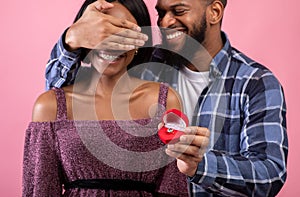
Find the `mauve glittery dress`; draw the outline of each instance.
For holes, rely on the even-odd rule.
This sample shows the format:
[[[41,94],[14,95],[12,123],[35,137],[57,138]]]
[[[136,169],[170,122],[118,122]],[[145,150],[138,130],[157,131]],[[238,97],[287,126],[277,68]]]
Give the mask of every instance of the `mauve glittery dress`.
[[[132,120],[128,121],[124,120],[76,121],[67,119],[67,113],[65,96],[63,89],[54,89],[56,94],[57,102],[57,120],[52,122],[30,122],[26,131],[24,151],[23,170],[23,196],[36,196],[40,197],[53,196],[135,196],[155,196],[157,193],[178,196],[188,196],[187,188],[186,177],[178,171],[175,161],[168,157],[164,152],[164,145],[159,139],[157,133],[157,125],[161,120],[161,116],[164,110],[159,110],[155,118]],[[128,180],[150,184],[155,187],[154,192],[130,189],[126,191],[126,187],[120,190],[105,188],[98,189],[82,188],[70,188],[66,187],[69,183],[79,180],[100,180],[117,180],[122,182]],[[168,88],[165,84],[161,83],[160,87],[158,103],[165,109]]]

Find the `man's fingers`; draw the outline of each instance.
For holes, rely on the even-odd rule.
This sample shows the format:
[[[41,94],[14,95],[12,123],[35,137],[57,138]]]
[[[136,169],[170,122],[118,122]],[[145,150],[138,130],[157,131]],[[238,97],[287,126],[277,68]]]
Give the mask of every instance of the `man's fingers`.
[[[196,146],[192,146],[184,144],[176,143],[177,144],[168,145],[167,149],[173,152],[178,154],[179,155],[183,154],[185,155],[189,155],[193,157],[196,157],[203,156],[205,148],[203,148]],[[178,158],[177,156],[176,158]]]
[[[120,35],[116,41],[117,43],[126,45],[130,45],[139,46],[139,47],[144,46],[145,42],[146,41],[142,40],[130,38],[122,37]]]
[[[199,127],[191,126],[192,127],[188,127],[185,129],[185,133],[188,134],[193,135],[197,135],[209,137],[210,135],[210,133],[208,129],[203,127]]]
[[[107,49],[112,50],[116,50],[127,51],[132,50],[136,48],[136,46],[132,45],[127,45],[111,42],[109,43],[102,43],[102,44],[97,46],[96,49],[106,50]]]
[[[130,29],[134,31],[140,32],[141,31],[141,27],[140,27],[136,24],[125,19],[123,19],[117,18],[109,15],[106,17],[110,18],[110,20],[112,24],[113,25],[117,27],[119,27],[125,29]]]
[[[148,36],[146,34],[139,32],[134,31],[130,29],[120,29],[120,31],[119,31],[115,34],[123,37],[125,37],[135,39],[146,41],[148,40]]]
[[[206,147],[209,143],[209,138],[207,136],[197,135],[189,134],[187,135],[182,135],[180,138],[180,142],[178,143],[182,144],[195,146],[200,147]]]
[[[141,32],[141,28],[134,23],[131,22],[124,19],[120,19],[109,15],[104,14],[106,13],[100,13],[105,16],[102,20],[106,22],[107,27],[106,28],[107,34],[116,35],[123,37],[135,39],[146,41],[148,40],[148,36],[146,34],[142,33]],[[138,31],[137,29],[138,27]]]
[[[135,49],[135,48],[144,46],[147,39],[144,35],[138,32],[136,32],[127,29],[127,30],[119,32],[120,33],[115,33],[109,32],[112,34],[111,35],[104,39],[96,48],[102,49],[121,50],[130,50]],[[113,27],[109,30],[112,31],[117,31],[112,29],[114,28],[114,27]]]
[[[170,156],[175,157],[178,159],[184,160],[184,158],[189,157],[196,159],[193,161],[200,161],[204,154],[205,154],[207,147],[209,144],[209,137],[210,133],[208,129],[207,128],[195,127],[188,127],[185,132],[185,133],[186,134],[181,136],[179,142],[178,142],[174,144],[169,144],[166,150],[166,153]]]
[[[111,42],[113,42],[125,45],[133,45],[139,47],[143,46],[145,43],[145,41],[143,40],[132,38],[130,38],[122,36],[117,35],[113,35],[108,38],[108,40]]]
[[[180,153],[184,153],[190,155],[195,155],[195,153],[199,152],[199,147],[194,146],[190,146],[178,143],[176,144],[172,144],[168,145],[168,149],[175,152]]]
[[[168,148],[168,149],[165,150],[166,154],[170,156],[171,157],[185,161],[193,162],[197,162],[201,161],[201,160],[203,156],[202,152],[200,155],[200,153],[194,154],[188,154],[180,152],[173,151],[173,150]]]
[[[142,47],[145,43],[145,41],[136,39],[128,38],[116,35],[112,35],[110,36],[96,46],[97,49],[101,49],[120,50],[125,50],[125,51],[134,49],[138,47]]]

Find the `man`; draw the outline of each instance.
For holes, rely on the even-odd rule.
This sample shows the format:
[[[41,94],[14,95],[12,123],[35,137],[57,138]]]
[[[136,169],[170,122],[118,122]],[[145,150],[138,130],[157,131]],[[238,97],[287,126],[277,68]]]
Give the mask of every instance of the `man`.
[[[191,127],[186,128],[186,134],[181,137],[179,142],[168,146],[166,153],[170,156],[176,158],[178,169],[187,176],[190,196],[274,196],[279,192],[286,180],[286,167],[288,148],[286,128],[286,107],[282,88],[279,82],[268,69],[250,59],[230,45],[228,38],[220,29],[227,0],[157,0],[158,24],[162,28],[163,42],[168,48],[163,45],[157,47],[153,54],[153,61],[173,66],[149,67],[142,73],[142,78],[152,80],[163,80],[168,82],[177,89],[182,98],[185,111],[191,120]],[[87,10],[81,21],[71,26],[53,49],[46,71],[47,87],[60,86],[64,83],[71,83],[75,79],[76,69],[81,53],[80,48],[109,47],[126,50],[143,45],[143,41],[148,39],[140,33],[138,28],[125,20],[120,21],[106,16],[105,12],[111,5],[103,0],[99,0],[97,4]],[[85,33],[77,31],[76,27],[86,25]],[[193,46],[193,40],[197,41],[201,46]],[[123,29],[127,29],[122,33],[117,33]]]

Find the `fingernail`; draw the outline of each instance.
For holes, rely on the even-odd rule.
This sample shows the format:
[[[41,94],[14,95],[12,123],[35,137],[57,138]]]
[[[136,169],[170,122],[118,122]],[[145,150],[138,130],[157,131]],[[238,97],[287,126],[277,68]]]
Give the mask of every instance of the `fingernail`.
[[[142,46],[145,44],[145,41],[141,40],[137,40],[137,45]]]
[[[168,147],[168,149],[173,149],[175,146],[173,144],[169,144]]]
[[[141,32],[141,27],[137,26],[136,25],[135,30]]]
[[[148,36],[147,35],[143,35],[143,40],[146,41],[148,40]]]
[[[180,141],[186,142],[185,141],[187,140],[186,136],[182,136],[180,137]]]
[[[190,128],[186,128],[185,131],[187,133],[191,133],[192,131],[192,129]]]

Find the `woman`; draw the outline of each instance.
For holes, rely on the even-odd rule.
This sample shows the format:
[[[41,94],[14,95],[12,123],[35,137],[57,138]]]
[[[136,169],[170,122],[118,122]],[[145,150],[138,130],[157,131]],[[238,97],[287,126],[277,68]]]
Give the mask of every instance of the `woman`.
[[[74,85],[48,91],[39,96],[34,106],[32,120],[26,132],[23,167],[23,196],[176,196],[187,196],[186,177],[177,170],[176,163],[164,154],[164,146],[157,136],[157,126],[160,122],[162,113],[167,109],[176,108],[180,110],[180,102],[175,92],[164,84],[145,81],[131,77],[127,73],[128,68],[140,63],[146,62],[149,55],[149,49],[145,48],[139,50],[123,51],[102,50],[98,49],[89,51],[82,61],[91,63],[91,67],[81,69]],[[126,19],[140,26],[150,26],[150,18],[146,6],[142,0],[117,0],[112,2],[114,7],[106,10],[107,14],[117,17]],[[77,16],[77,21],[88,6],[93,6],[93,0],[86,0]]]

